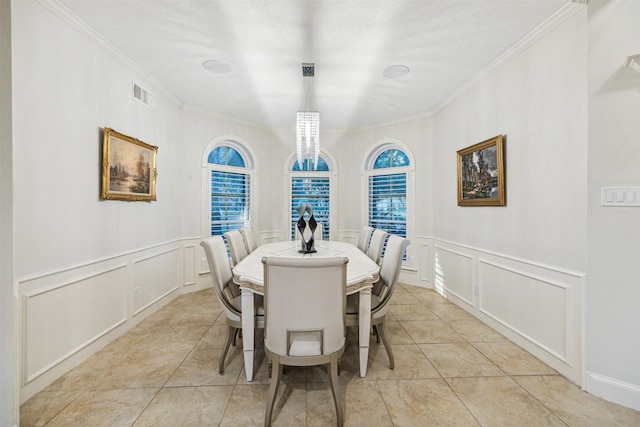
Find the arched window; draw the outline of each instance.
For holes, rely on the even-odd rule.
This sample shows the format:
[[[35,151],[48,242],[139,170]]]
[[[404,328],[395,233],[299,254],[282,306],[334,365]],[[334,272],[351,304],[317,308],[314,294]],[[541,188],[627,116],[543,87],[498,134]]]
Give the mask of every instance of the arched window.
[[[382,143],[371,151],[366,161],[365,168],[367,191],[367,222],[369,226],[387,231],[390,234],[395,234],[407,238],[407,229],[408,219],[407,214],[409,197],[408,185],[413,166],[405,148],[397,141],[391,140]]]
[[[208,212],[210,216],[209,225],[211,235],[221,235],[230,230],[237,229],[247,226],[251,226],[252,202],[251,186],[253,177],[252,160],[249,154],[241,145],[234,141],[225,140],[218,144],[207,154],[207,165],[209,172],[209,190],[210,202]]]
[[[311,204],[315,220],[319,223],[322,223],[323,239],[327,241],[330,237],[331,222],[332,190],[332,181],[334,180],[335,172],[326,157],[321,154],[319,157],[316,170],[310,170],[305,163],[302,171],[297,160],[294,161],[290,168],[290,198],[291,202],[290,219],[290,235],[292,240],[295,240],[296,224],[299,217],[297,211],[298,206],[303,203]]]

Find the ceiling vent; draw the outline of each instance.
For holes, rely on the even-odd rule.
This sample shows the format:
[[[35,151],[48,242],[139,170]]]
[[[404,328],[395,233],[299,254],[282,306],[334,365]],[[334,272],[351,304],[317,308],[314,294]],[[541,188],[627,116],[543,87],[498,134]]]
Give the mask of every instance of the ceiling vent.
[[[140,102],[152,110],[156,109],[155,108],[155,104],[153,95],[143,88],[135,83],[133,85],[133,98]]]

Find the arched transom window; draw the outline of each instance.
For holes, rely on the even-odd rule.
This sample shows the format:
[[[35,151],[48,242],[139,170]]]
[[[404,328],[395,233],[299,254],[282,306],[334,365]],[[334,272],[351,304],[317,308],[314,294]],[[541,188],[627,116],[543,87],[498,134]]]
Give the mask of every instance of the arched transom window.
[[[331,214],[332,200],[331,194],[333,177],[330,165],[326,158],[322,154],[319,156],[316,170],[309,170],[308,164],[304,164],[302,169],[297,159],[290,168],[290,192],[291,196],[290,223],[290,235],[292,240],[295,240],[296,224],[299,218],[297,209],[300,204],[306,203],[312,205],[314,217],[317,222],[322,223],[323,239],[327,241],[330,237]]]
[[[231,141],[224,141],[209,152],[207,160],[209,169],[210,207],[210,235],[222,235],[227,231],[251,225],[252,201],[251,187],[252,177],[251,159],[248,158],[248,153],[243,153],[240,145]]]

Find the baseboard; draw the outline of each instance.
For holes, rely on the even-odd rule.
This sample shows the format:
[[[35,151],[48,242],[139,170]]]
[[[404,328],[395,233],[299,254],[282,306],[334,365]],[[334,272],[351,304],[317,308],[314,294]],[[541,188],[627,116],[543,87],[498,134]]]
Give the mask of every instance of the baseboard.
[[[586,390],[590,393],[604,399],[636,410],[640,410],[640,386],[628,383],[598,374],[591,372],[587,373],[588,382]]]

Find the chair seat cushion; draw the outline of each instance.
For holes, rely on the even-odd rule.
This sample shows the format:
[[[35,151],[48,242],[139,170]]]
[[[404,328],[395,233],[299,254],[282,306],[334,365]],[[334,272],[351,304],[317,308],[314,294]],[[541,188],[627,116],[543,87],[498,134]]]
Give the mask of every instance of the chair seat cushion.
[[[256,293],[255,298],[257,306],[257,312],[256,314],[260,316],[264,316],[264,307],[263,296],[261,295],[257,295]],[[238,296],[230,300],[230,302],[238,311],[242,311],[242,300],[241,296]]]
[[[346,308],[346,314],[349,315],[358,314],[359,308],[359,299],[358,294],[347,295]],[[371,297],[371,308],[372,310],[378,306],[381,302],[381,298],[376,295],[372,294]]]

